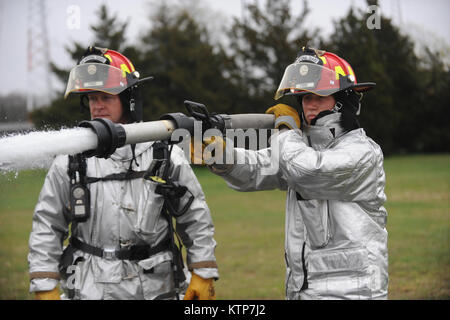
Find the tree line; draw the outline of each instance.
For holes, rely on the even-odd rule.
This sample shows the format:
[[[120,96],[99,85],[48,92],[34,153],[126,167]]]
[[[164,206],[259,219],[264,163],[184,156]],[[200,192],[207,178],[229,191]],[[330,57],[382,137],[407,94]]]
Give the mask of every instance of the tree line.
[[[291,0],[266,0],[263,5],[247,4],[245,21],[235,18],[229,28],[223,31],[226,38],[225,44],[213,41],[211,31],[186,9],[180,8],[175,10],[162,0],[149,17],[152,22],[150,27],[142,33],[137,43],[128,43],[125,35],[128,25],[116,15],[112,15],[106,6],[102,5],[97,12],[99,22],[91,26],[93,41],[84,43],[74,43],[66,49],[75,63],[89,44],[120,51],[131,60],[142,76],[151,75],[155,78],[142,89],[144,104],[144,121],[158,120],[163,113],[184,111],[183,101],[187,99],[206,104],[211,111],[219,113],[262,113],[269,107],[279,102],[295,105],[295,101],[290,96],[276,102],[273,97],[286,67],[293,62],[302,46],[307,45],[336,53],[350,62],[359,82],[372,81],[377,83],[377,88],[364,96],[360,118],[360,123],[371,137],[382,146],[385,155],[404,153],[443,152],[450,151],[449,121],[444,108],[449,99],[450,72],[438,52],[427,50],[427,55],[419,57],[414,52],[414,42],[400,31],[387,17],[380,16],[380,29],[369,29],[366,23],[370,13],[351,7],[345,16],[334,22],[334,31],[325,39],[319,30],[305,24],[310,11],[307,0],[303,1],[302,12],[293,15]],[[53,101],[50,106],[33,111],[29,116],[38,128],[71,127],[89,116],[87,110],[82,110],[77,97],[66,100],[59,98]],[[52,70],[66,84],[69,71],[52,64]],[[377,1],[367,0],[367,5],[377,5]]]

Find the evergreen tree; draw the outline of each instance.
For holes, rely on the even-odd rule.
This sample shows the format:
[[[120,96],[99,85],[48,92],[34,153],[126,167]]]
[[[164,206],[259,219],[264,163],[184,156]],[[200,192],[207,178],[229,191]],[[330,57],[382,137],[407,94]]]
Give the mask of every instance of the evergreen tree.
[[[236,64],[241,72],[234,74],[241,88],[252,98],[251,102],[255,111],[264,112],[269,106],[274,104],[273,97],[284,73],[285,68],[294,61],[301,48],[307,44],[311,46],[320,43],[319,30],[305,26],[304,22],[310,11],[305,0],[303,3],[303,11],[297,15],[293,15],[290,0],[267,0],[263,9],[256,3],[247,5],[247,18],[241,21],[236,18],[230,31],[231,51]],[[289,96],[284,99],[289,100]]]
[[[423,85],[421,93],[424,97],[422,106],[416,109],[416,111],[412,116],[416,121],[415,126],[416,134],[414,135],[415,147],[412,151],[425,152],[450,152],[450,132],[448,129],[450,126],[450,121],[447,115],[448,102],[450,101],[450,71],[443,61],[443,59],[439,53],[426,49],[427,56],[422,58],[425,66],[420,72]]]
[[[238,91],[227,76],[227,71],[231,62],[226,56],[223,49],[219,46],[215,47],[211,44],[207,30],[195,21],[186,10],[181,9],[177,12],[170,11],[166,3],[162,2],[151,19],[154,26],[142,38],[142,46],[143,54],[139,64],[142,73],[154,76],[153,80],[144,91],[144,120],[157,120],[161,114],[169,112],[184,112],[183,100],[191,100],[199,102],[207,105],[209,109],[215,112],[233,112],[236,108],[234,96]]]
[[[363,99],[360,122],[370,136],[381,145],[385,154],[404,152],[412,149],[413,139],[410,138],[415,134],[417,119],[411,118],[411,113],[423,103],[420,93],[420,75],[418,67],[418,60],[414,53],[413,44],[408,37],[402,35],[390,19],[380,15],[380,29],[369,29],[366,25],[371,13],[350,8],[348,14],[337,22],[334,32],[325,46],[326,50],[334,52],[348,61],[355,71],[358,82],[372,81],[377,83],[376,89],[365,94]],[[368,5],[376,5],[377,1],[367,1]]]

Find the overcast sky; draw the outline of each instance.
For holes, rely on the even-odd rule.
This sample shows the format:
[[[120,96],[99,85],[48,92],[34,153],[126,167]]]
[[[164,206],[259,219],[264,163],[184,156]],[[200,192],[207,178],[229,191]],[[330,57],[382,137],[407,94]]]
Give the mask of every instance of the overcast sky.
[[[50,45],[49,52],[52,61],[62,67],[70,68],[72,63],[63,47],[76,40],[86,44],[92,37],[88,27],[96,21],[95,13],[101,4],[105,3],[113,12],[118,13],[123,20],[129,19],[127,35],[130,43],[136,40],[139,36],[141,29],[146,29],[150,26],[148,18],[151,11],[150,0],[109,0],[47,0],[47,19],[48,36]],[[25,92],[36,86],[28,85],[27,80],[27,28],[29,24],[37,24],[29,16],[28,0],[16,0],[10,1],[0,0],[0,67],[2,71],[0,94],[5,94],[13,92]],[[413,0],[379,0],[381,13],[392,18],[396,24],[402,23],[407,26],[414,26],[433,34],[444,43],[450,44],[450,25],[448,16],[450,12],[450,0],[431,0],[427,1]],[[328,35],[334,30],[333,22],[346,14],[351,4],[360,8],[366,9],[366,0],[309,0],[311,11],[307,23],[314,27],[320,27],[324,36]],[[241,17],[242,0],[202,0],[201,15],[205,17],[212,29],[220,32],[220,25],[231,25],[231,16]],[[293,0],[292,5],[295,12],[300,12],[302,0]],[[74,19],[77,9],[79,13],[79,19]],[[251,2],[256,0],[245,0]],[[182,2],[187,0],[177,0]]]

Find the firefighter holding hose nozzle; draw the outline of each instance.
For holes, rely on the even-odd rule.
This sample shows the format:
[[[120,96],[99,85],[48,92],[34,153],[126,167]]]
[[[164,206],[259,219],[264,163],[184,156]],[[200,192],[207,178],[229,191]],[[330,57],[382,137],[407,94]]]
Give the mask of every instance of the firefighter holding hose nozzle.
[[[211,164],[211,170],[224,178],[230,187],[239,191],[251,191],[275,189],[287,190],[285,240],[286,274],[286,299],[388,299],[388,259],[385,200],[385,175],[383,167],[383,154],[380,146],[367,136],[357,119],[361,104],[362,93],[373,88],[375,83],[357,83],[354,72],[348,62],[332,53],[304,47],[294,62],[287,67],[275,96],[276,100],[285,95],[293,95],[296,99],[296,108],[283,104],[278,104],[268,109],[267,113],[275,115],[275,128],[279,129],[279,133],[271,138],[271,147],[256,151],[233,147],[234,158],[246,158],[245,164]],[[228,150],[221,139],[204,140],[211,147]],[[266,170],[274,166],[272,159],[277,159],[278,167],[274,170]]]

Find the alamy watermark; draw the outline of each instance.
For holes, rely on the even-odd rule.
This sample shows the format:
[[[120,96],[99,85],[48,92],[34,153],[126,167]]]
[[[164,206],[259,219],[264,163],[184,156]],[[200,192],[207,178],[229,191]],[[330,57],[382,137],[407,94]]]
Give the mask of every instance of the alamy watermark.
[[[371,30],[376,29],[381,29],[381,22],[380,7],[376,5],[375,5],[368,6],[367,11],[370,14],[366,21],[366,24],[367,28]]]
[[[80,276],[81,272],[81,269],[79,265],[69,265],[67,268],[67,274],[69,275],[66,281],[66,285],[68,289],[72,290],[77,289],[78,291],[81,287],[81,280]]]
[[[189,162],[195,164],[220,165],[240,165],[247,164],[260,166],[260,174],[265,175],[272,175],[277,173],[279,168],[279,144],[278,139],[273,139],[280,132],[276,129],[227,129],[223,132],[217,129],[209,129],[202,132],[202,123],[195,120],[193,136],[188,130],[182,128],[174,130],[171,136],[171,142],[175,142],[181,148]],[[212,140],[212,143],[206,144],[203,142]]]

